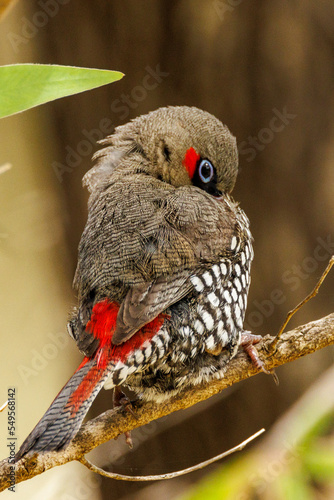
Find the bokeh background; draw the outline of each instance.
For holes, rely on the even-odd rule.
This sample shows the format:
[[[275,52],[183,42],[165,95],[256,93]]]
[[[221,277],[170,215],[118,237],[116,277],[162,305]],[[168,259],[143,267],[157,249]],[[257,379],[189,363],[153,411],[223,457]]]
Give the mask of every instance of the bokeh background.
[[[138,115],[165,105],[193,105],[211,112],[228,125],[239,143],[240,171],[234,195],[251,220],[255,252],[246,325],[256,333],[276,333],[286,314],[313,288],[334,251],[334,7],[332,1],[290,0],[142,0],[18,0],[0,23],[0,64],[31,62],[63,64],[119,70],[126,75],[120,82],[86,93],[70,97],[0,121],[0,164],[5,171],[0,176],[1,403],[6,400],[9,386],[17,389],[17,442],[23,441],[82,359],[66,332],[67,313],[76,301],[71,285],[76,265],[77,247],[87,214],[87,192],[81,186],[81,178],[90,167],[97,140],[115,127]],[[123,483],[95,476],[78,464],[69,464],[17,486],[16,499],[202,499],[334,499],[333,370],[333,348],[328,348],[276,370],[281,383],[277,388],[271,378],[261,374],[188,410],[153,423],[133,433],[135,448],[129,452],[122,437],[99,448],[91,455],[95,462],[122,474],[156,474],[185,468],[230,448],[264,426],[268,433],[246,451],[208,469],[174,480],[157,483]],[[334,274],[328,277],[318,296],[293,318],[290,327],[322,317],[333,311]],[[89,416],[96,415],[111,405],[111,393],[102,390]],[[6,413],[0,415],[2,457],[6,456]]]

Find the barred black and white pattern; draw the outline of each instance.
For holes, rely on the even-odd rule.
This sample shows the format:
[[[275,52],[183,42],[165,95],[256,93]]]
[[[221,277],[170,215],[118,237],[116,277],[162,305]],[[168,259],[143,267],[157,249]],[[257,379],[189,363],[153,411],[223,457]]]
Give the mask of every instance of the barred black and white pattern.
[[[177,393],[182,386],[193,385],[223,376],[228,361],[236,355],[239,346],[247,303],[247,299],[250,282],[250,268],[253,257],[252,240],[248,225],[248,219],[239,208],[239,222],[242,226],[243,240],[236,236],[232,238],[228,257],[223,258],[209,268],[203,267],[190,277],[194,293],[173,305],[168,312],[171,316],[153,338],[145,342],[141,348],[130,354],[124,363],[120,361],[113,367],[110,378],[104,388],[111,388],[117,385],[126,385],[146,400],[162,401]]]

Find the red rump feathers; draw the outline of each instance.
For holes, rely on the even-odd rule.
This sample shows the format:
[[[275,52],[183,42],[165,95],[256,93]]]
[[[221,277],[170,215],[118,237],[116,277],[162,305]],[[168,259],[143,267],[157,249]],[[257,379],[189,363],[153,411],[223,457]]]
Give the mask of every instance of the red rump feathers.
[[[86,324],[86,330],[93,334],[95,338],[99,339],[99,346],[95,354],[95,358],[99,368],[105,368],[110,360],[116,361],[117,360],[125,361],[128,355],[136,349],[140,349],[145,341],[151,339],[160,329],[167,315],[162,313],[158,315],[155,319],[138,330],[132,337],[122,344],[116,346],[112,342],[112,337],[116,328],[116,322],[119,306],[116,302],[111,302],[106,299],[94,305],[90,321]],[[86,357],[82,364],[85,364]]]
[[[93,308],[90,320],[86,326],[86,330],[93,334],[97,338],[100,340],[99,348],[104,348],[109,341],[109,345],[116,326],[116,321],[119,308],[118,304],[114,302],[111,302],[107,299],[102,301],[95,304]]]
[[[193,147],[192,147],[187,150],[187,151],[184,158],[183,163],[188,172],[190,179],[192,179],[194,175],[196,169],[197,163],[200,158],[200,156]]]
[[[74,416],[82,405],[83,401],[90,396],[108,368],[109,362],[125,361],[131,352],[137,349],[141,349],[145,341],[149,340],[159,331],[168,315],[164,313],[159,314],[154,320],[146,324],[129,339],[121,345],[113,345],[112,338],[116,328],[116,322],[119,306],[116,302],[111,302],[106,299],[94,305],[92,312],[90,321],[86,324],[86,330],[93,334],[100,342],[94,357],[95,362],[83,378],[80,384],[70,397],[69,402],[72,406],[71,415]],[[76,372],[81,370],[86,364],[92,362],[92,358],[85,357]]]
[[[118,304],[107,299],[106,299],[94,305],[90,321],[86,324],[86,330],[91,332],[100,341],[99,346],[95,356],[96,356],[98,367],[105,367],[109,361],[111,344],[111,339],[116,327],[116,321],[119,308]]]

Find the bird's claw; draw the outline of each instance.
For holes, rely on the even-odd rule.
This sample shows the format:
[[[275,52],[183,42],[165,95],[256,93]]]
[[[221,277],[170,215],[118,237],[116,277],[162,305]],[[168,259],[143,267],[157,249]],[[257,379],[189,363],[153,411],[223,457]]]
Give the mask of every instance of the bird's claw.
[[[113,399],[113,404],[114,408],[118,407],[122,407],[122,409],[126,411],[131,413],[136,419],[138,418],[133,409],[133,407],[131,401],[126,394],[123,393],[119,386],[116,386],[114,390]],[[132,449],[133,447],[133,443],[131,435],[131,431],[127,431],[123,434],[125,435],[126,444]]]
[[[278,386],[279,380],[274,370],[267,370],[264,365],[263,361],[259,357],[258,352],[254,344],[259,343],[263,338],[259,335],[255,335],[248,331],[244,331],[241,335],[241,340],[240,345],[249,356],[254,366],[258,369],[269,375],[273,376],[275,384]]]

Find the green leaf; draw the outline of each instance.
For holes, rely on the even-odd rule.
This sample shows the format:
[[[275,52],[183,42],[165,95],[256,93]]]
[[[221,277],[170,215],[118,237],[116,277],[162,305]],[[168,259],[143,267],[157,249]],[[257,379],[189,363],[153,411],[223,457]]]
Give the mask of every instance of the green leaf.
[[[120,72],[115,71],[54,65],[32,64],[18,64],[14,65],[0,66],[0,118],[14,114],[53,100],[66,96],[71,95],[102,86],[121,79],[124,75]]]

